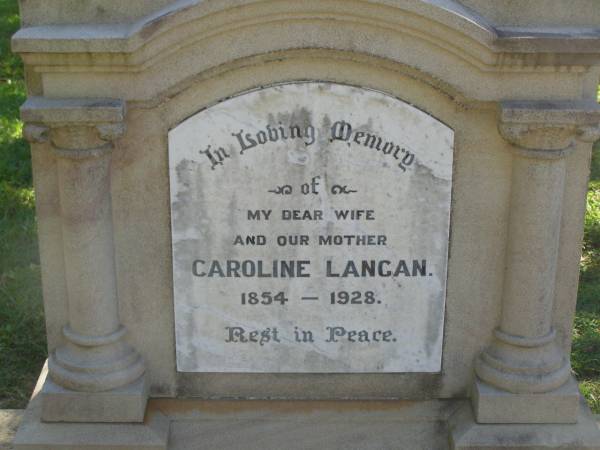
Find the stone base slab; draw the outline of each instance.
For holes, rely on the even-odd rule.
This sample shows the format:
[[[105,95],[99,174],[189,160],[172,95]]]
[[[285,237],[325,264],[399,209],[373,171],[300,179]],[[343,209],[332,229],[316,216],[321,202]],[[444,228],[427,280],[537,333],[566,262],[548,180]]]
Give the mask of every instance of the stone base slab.
[[[477,379],[474,386],[472,402],[477,423],[503,423],[507,424],[524,423],[575,423],[578,418],[580,406],[580,395],[577,382],[574,378],[570,378],[564,385],[553,391],[541,394],[516,394],[495,388]]]
[[[159,411],[149,411],[145,416],[142,423],[50,423],[42,421],[43,399],[42,390],[47,387],[47,371],[44,367],[26,411],[13,442],[14,450],[163,450],[167,449],[170,422],[166,416]],[[114,414],[117,418],[119,404],[116,398],[107,404],[113,409],[107,410],[106,414]],[[62,408],[66,409],[67,403],[64,397],[57,393],[57,400]],[[72,403],[73,414],[77,414],[79,406]],[[47,402],[50,397],[45,397]],[[123,404],[123,408],[129,408]],[[71,397],[74,403],[75,398]]]
[[[145,424],[118,424],[44,423],[39,420],[39,398],[33,398],[15,441],[15,450],[138,450],[142,449],[155,450],[280,450],[402,449],[419,450],[600,450],[600,429],[583,403],[578,423],[570,425],[546,424],[517,425],[513,424],[493,425],[475,423],[470,404],[466,401],[254,401],[212,401],[165,399],[156,399],[149,402]]]
[[[42,374],[14,441],[14,450],[195,450],[212,449],[268,450],[275,449],[298,450],[347,449],[474,450],[479,449],[558,450],[600,450],[600,430],[585,403],[581,403],[577,424],[507,424],[497,425],[476,423],[468,400],[388,401],[325,401],[153,399],[149,400],[144,423],[50,423],[41,421],[42,401],[41,392],[46,376]]]
[[[39,415],[26,416],[18,431],[13,444],[15,450],[167,450],[169,427],[169,421],[164,415],[157,413],[149,417],[144,424],[88,424],[44,423],[39,420]]]
[[[451,450],[600,450],[600,428],[583,399],[581,399],[577,423],[573,424],[480,424],[476,423],[471,408],[467,406],[459,410],[449,421]]]
[[[151,400],[149,408],[157,408],[172,419],[169,450],[338,450],[379,450],[383,449],[438,450],[448,449],[447,419],[466,401],[295,401],[275,400],[271,401],[253,400],[229,401],[167,400]]]
[[[148,391],[144,376],[129,385],[108,391],[91,393],[71,391],[56,384],[47,376],[47,370],[45,365],[40,378],[44,378],[43,386],[40,393],[41,401],[41,416],[43,421],[48,422],[143,422],[147,403]]]

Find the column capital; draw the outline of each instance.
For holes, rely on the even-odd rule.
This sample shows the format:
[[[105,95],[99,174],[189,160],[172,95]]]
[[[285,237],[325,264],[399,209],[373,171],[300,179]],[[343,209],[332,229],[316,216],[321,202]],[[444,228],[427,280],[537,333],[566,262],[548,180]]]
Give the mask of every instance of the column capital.
[[[115,140],[121,137],[125,131],[125,102],[117,99],[50,99],[42,97],[30,97],[21,108],[21,118],[25,123],[23,131],[24,138],[35,143],[50,142],[58,156],[78,159],[97,156],[111,151]]]
[[[530,158],[555,159],[564,157],[573,149],[576,141],[593,142],[600,138],[600,105],[592,100],[580,100],[578,101],[505,101],[500,104],[498,129],[502,137],[515,146],[515,150],[519,155]]]

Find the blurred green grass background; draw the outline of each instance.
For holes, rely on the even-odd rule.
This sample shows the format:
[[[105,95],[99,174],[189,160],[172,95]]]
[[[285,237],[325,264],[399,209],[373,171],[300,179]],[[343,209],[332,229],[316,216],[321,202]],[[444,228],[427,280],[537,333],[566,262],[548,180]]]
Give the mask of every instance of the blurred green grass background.
[[[17,0],[0,0],[0,359],[0,408],[21,408],[25,406],[46,355],[45,329],[41,297],[40,272],[34,209],[34,194],[32,185],[30,155],[28,146],[21,138],[22,125],[18,118],[18,108],[25,99],[22,65],[18,57],[10,53],[10,37],[19,27]]]
[[[0,408],[24,408],[27,402],[46,356],[45,329],[41,296],[40,273],[31,171],[29,148],[21,137],[22,124],[19,120],[18,109],[25,98],[22,66],[17,56],[10,54],[10,37],[19,27],[17,0],[0,0],[0,356]],[[572,366],[580,382],[580,387],[595,413],[600,413],[600,145],[596,145],[592,164],[585,222],[585,232],[576,318],[573,337]]]

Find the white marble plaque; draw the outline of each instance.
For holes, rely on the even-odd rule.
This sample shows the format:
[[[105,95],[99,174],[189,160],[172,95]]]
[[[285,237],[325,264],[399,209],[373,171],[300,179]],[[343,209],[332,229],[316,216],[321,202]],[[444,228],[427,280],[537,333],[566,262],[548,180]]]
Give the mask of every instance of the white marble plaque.
[[[441,367],[453,152],[453,131],[431,116],[405,102],[376,91],[323,82],[283,84],[245,93],[195,114],[169,132],[169,148],[177,370],[191,372],[439,372]]]

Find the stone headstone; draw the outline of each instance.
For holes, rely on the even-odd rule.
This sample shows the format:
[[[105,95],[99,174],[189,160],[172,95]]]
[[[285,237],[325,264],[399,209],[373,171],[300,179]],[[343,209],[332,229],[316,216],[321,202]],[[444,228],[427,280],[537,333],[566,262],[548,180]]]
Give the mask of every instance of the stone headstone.
[[[470,449],[600,448],[600,432],[580,394],[569,363],[570,340],[577,286],[582,224],[591,147],[600,136],[600,110],[595,97],[600,73],[600,11],[595,1],[401,0],[352,1],[156,0],[108,1],[30,0],[21,3],[22,29],[13,37],[13,48],[25,61],[29,98],[22,107],[23,133],[32,146],[49,357],[14,442],[17,449],[355,448]]]

